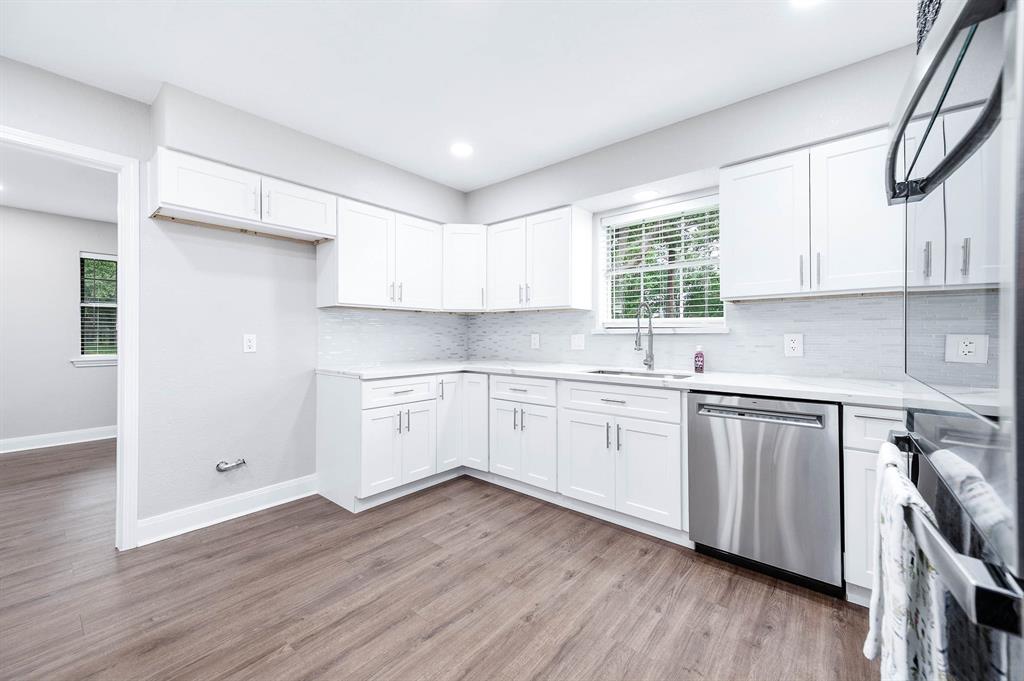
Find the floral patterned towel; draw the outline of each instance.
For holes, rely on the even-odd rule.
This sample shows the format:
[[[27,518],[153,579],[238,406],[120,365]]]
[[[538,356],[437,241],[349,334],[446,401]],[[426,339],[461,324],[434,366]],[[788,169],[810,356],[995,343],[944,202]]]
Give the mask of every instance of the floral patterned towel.
[[[875,539],[873,587],[870,606],[869,631],[862,651],[870,660],[881,654],[881,678],[885,681],[941,681],[947,679],[944,616],[944,594],[934,569],[919,548],[915,538],[904,522],[903,509],[908,506],[916,508],[931,522],[935,522],[934,515],[906,474],[906,457],[894,445],[887,443],[880,448],[878,463],[875,517],[877,525]]]

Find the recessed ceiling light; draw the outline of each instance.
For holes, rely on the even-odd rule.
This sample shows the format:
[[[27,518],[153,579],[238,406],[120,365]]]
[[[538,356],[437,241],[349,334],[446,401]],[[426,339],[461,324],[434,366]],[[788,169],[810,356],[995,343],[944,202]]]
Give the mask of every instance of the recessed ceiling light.
[[[454,142],[450,148],[450,153],[457,158],[468,158],[473,154],[474,150],[472,146],[465,142]]]
[[[790,0],[792,7],[803,9],[812,7],[821,4],[822,0]]]
[[[633,195],[634,200],[639,201],[648,201],[657,198],[661,195],[660,192],[653,190],[645,190],[638,192]]]

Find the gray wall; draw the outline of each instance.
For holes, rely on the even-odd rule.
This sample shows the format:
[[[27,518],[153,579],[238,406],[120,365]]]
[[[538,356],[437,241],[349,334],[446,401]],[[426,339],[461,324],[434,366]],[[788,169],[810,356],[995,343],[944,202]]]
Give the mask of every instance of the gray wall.
[[[465,194],[441,184],[209,99],[170,85],[164,85],[153,105],[155,143],[264,173],[352,198],[442,222],[462,222],[465,210]]]
[[[79,257],[81,250],[116,255],[117,229],[114,224],[0,206],[0,439],[37,435],[116,425],[116,367],[74,367],[69,359],[79,356]]]

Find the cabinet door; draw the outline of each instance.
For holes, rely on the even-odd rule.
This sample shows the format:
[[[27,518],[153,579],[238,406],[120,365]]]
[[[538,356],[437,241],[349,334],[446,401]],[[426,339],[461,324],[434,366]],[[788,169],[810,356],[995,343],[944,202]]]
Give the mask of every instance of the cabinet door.
[[[681,530],[681,507],[682,503],[681,466],[682,453],[679,425],[618,417],[613,435],[617,451],[615,507],[620,512]]]
[[[487,297],[488,309],[511,309],[523,307],[525,294],[526,260],[526,220],[521,218],[489,226],[487,236]]]
[[[442,305],[442,228],[440,224],[399,214],[396,221],[395,262],[396,304],[401,307],[424,309],[440,309]]]
[[[724,299],[790,294],[810,290],[809,233],[809,199],[808,150],[801,150],[724,169],[720,173],[721,281],[721,294]]]
[[[263,177],[262,182],[263,197],[262,204],[262,221],[269,223],[329,237],[335,237],[337,229],[337,198],[327,193],[275,179]]]
[[[254,220],[259,220],[261,215],[260,196],[260,175],[167,149],[160,148],[157,154],[159,193],[161,202],[174,204],[221,215]]]
[[[522,404],[520,408],[520,425],[522,445],[521,459],[522,465],[520,480],[527,483],[552,491],[557,491],[557,425],[556,409],[552,407]]]
[[[945,212],[944,187],[940,186],[922,201],[908,203],[906,207],[907,217],[906,254],[907,284],[912,287],[941,286],[945,279],[946,216]],[[910,123],[905,133],[904,156],[902,165],[906,170],[912,162],[911,178],[918,178],[929,172],[943,157],[945,148],[942,123],[940,118],[930,133],[919,156],[916,155],[928,124],[926,120]]]
[[[572,236],[571,209],[568,207],[526,217],[526,274],[524,294],[524,304],[526,308],[565,307],[570,306],[572,302]]]
[[[463,424],[464,416],[461,373],[438,376],[437,423],[437,472],[442,472],[459,466],[462,457],[461,452],[464,441]]]
[[[463,412],[463,430],[464,440],[461,451],[463,465],[487,472],[489,466],[488,447],[488,376],[483,374],[464,374],[462,398]]]
[[[405,417],[399,406],[363,410],[361,424],[361,472],[360,497],[366,497],[399,486],[402,482],[402,465],[401,440],[403,436],[400,431]]]
[[[339,303],[385,307],[393,305],[394,292],[393,263],[392,258],[395,227],[395,214],[387,210],[339,198],[337,247]]]
[[[432,400],[404,405],[403,415],[404,429],[401,437],[402,443],[402,480],[403,484],[429,476],[436,472],[437,443],[436,438],[436,402]]]
[[[824,291],[836,291],[862,289],[902,289],[904,278],[904,213],[902,205],[888,206],[879,178],[879,169],[884,168],[889,139],[887,129],[837,140],[811,149],[811,240],[813,289]]]
[[[985,144],[976,152],[945,182],[947,247],[946,252],[946,284],[997,284],[1000,280],[1000,262],[998,236],[1000,177],[999,169],[1000,155],[999,151],[1001,127],[997,127]],[[947,149],[951,149],[964,135],[978,115],[977,108],[944,115],[944,123]]]
[[[610,509],[615,508],[615,445],[614,441],[615,419],[611,416],[563,408],[559,410],[558,435],[558,491],[562,494]]]
[[[486,268],[487,264],[486,227],[482,225],[460,224],[449,224],[444,226],[443,235],[443,309],[448,310],[463,310],[476,311],[485,309]]]
[[[873,549],[877,453],[847,449],[843,453],[844,470],[845,578],[847,582],[866,588],[872,588],[873,573],[871,557]]]
[[[518,428],[519,418],[519,407],[517,403],[500,400],[490,400],[489,434],[489,468],[490,472],[516,479],[520,479],[521,467],[521,443],[520,432]]]

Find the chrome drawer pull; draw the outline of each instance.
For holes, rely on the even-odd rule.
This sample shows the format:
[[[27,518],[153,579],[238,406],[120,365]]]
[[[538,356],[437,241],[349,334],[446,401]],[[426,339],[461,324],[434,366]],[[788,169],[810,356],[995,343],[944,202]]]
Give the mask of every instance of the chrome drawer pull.
[[[219,472],[226,472],[247,464],[244,458],[238,458],[235,462],[231,463],[222,460],[216,464],[216,470]]]
[[[524,393],[528,392],[528,390],[524,388],[511,387],[507,389],[510,391]]]
[[[626,404],[626,400],[619,399],[605,398],[600,398],[600,401],[608,403],[620,404],[624,405]]]
[[[404,394],[412,392],[416,389],[402,389],[404,390],[393,391],[392,395],[397,395]]]

